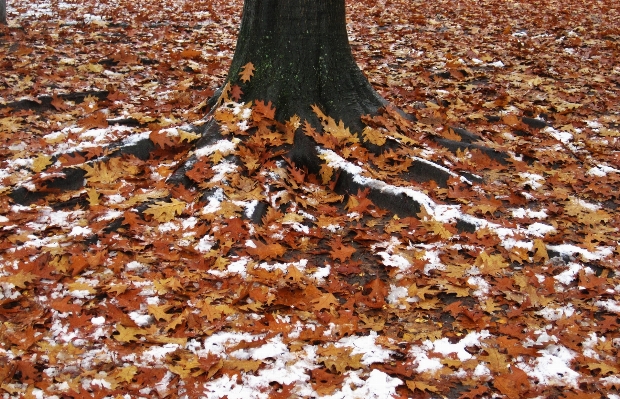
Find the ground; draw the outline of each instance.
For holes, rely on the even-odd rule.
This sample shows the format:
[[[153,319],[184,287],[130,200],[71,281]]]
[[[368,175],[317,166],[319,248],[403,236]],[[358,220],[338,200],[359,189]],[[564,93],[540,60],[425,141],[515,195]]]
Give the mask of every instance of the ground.
[[[326,165],[316,177],[277,159],[276,148],[290,138],[288,129],[269,120],[275,104],[226,102],[214,117],[229,133],[214,144],[195,151],[198,162],[187,174],[199,189],[169,186],[165,181],[188,156],[209,111],[206,101],[223,83],[233,54],[241,1],[142,2],[140,10],[132,3],[9,1],[9,27],[0,27],[0,389],[5,397],[248,398],[279,397],[620,398],[620,369],[618,365],[620,297],[619,257],[620,89],[618,6],[609,0],[589,4],[579,1],[434,1],[348,2],[350,39],[358,63],[378,91],[394,105],[418,118],[412,123],[389,111],[370,122],[374,128],[367,140],[398,139],[406,147],[375,157],[355,149],[354,139],[327,121],[326,128],[340,134],[337,142],[325,142],[321,155]],[[367,189],[395,192],[423,204],[414,217],[399,216],[371,204]],[[456,126],[481,136],[483,144],[507,155],[500,163],[475,150],[450,151],[436,144],[442,139],[463,140]],[[451,174],[446,183],[403,181],[403,166],[413,160],[440,164]],[[82,173],[72,189],[52,190],[19,205],[15,193],[41,193],[46,184],[71,170]],[[155,145],[149,154],[117,156],[118,148],[149,137]],[[358,195],[342,195],[332,182],[341,173],[349,173],[360,188]],[[261,221],[248,218],[260,201],[269,204]],[[249,139],[246,133],[262,125],[265,134]]]

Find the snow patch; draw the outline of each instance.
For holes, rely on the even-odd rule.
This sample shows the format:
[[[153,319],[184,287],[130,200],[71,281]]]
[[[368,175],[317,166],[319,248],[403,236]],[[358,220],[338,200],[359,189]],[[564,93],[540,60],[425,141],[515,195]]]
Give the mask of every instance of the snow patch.
[[[573,370],[570,366],[571,362],[575,355],[571,350],[561,345],[550,345],[546,348],[538,352],[542,355],[529,363],[522,362],[516,363],[518,367],[528,374],[528,376],[537,380],[539,384],[557,386],[570,386],[576,388],[579,382],[579,373]]]
[[[456,343],[452,344],[448,338],[444,338],[432,342],[428,340],[424,342],[424,347],[437,353],[444,355],[448,355],[455,352],[460,361],[470,360],[473,357],[465,348],[472,346],[481,346],[480,340],[490,337],[490,333],[486,330],[482,330],[481,332],[471,332]]]

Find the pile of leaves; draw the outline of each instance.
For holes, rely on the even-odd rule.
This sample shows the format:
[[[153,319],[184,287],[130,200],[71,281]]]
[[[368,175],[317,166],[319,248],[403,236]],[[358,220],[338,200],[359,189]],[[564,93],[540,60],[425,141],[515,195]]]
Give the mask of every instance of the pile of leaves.
[[[51,3],[35,1],[10,1],[8,27],[0,27],[0,356],[0,386],[6,397],[206,397],[210,398],[317,397],[438,397],[465,398],[502,397],[619,398],[620,294],[619,259],[620,69],[616,64],[620,32],[613,22],[619,7],[609,0],[586,5],[578,1],[431,1],[348,2],[350,36],[356,59],[375,87],[396,106],[416,116],[417,122],[406,120],[388,106],[380,115],[364,118],[370,128],[356,133],[314,108],[323,125],[316,127],[294,117],[282,124],[273,120],[277,104],[242,97],[243,84],[253,79],[249,63],[239,85],[227,87],[209,121],[202,119],[210,110],[206,100],[224,83],[242,7],[241,1],[177,1],[171,4],[118,2]],[[317,176],[299,169],[280,154],[299,126],[322,146],[323,167]],[[417,198],[423,205],[416,217],[400,217],[375,206],[367,196],[374,188]],[[464,140],[455,125],[480,135],[485,146],[507,154],[506,159],[490,159],[482,150],[448,152],[435,139]],[[405,177],[413,160],[441,165],[451,174],[445,186],[433,180],[415,184]],[[193,150],[198,135],[187,123],[199,125],[213,120],[222,127],[223,137],[214,144]],[[197,159],[185,173],[192,186],[170,186],[165,180],[191,155]],[[352,174],[361,187],[357,195],[339,195],[334,186],[340,173]],[[78,169],[86,184],[53,190],[47,183]],[[379,145],[388,138],[404,145],[377,156],[363,150],[360,140]],[[148,155],[119,155],[122,149],[147,138],[154,144]],[[14,201],[17,189],[34,195],[27,206]],[[260,204],[268,204],[261,221],[250,218]]]

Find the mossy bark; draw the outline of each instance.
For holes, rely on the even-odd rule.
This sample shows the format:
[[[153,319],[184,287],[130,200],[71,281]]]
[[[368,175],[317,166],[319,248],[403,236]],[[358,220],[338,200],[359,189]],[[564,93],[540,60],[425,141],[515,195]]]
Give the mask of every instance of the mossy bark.
[[[276,118],[282,122],[295,114],[314,123],[319,123],[311,109],[311,105],[317,104],[324,113],[337,120],[341,120],[354,131],[360,131],[363,126],[360,120],[361,115],[372,113],[385,104],[385,100],[373,89],[355,62],[349,45],[346,27],[345,0],[245,0],[242,20],[235,53],[229,73],[229,82],[242,86],[244,101],[258,100],[271,101],[277,109]],[[246,83],[241,82],[239,73],[248,62],[254,63],[255,71],[251,80]]]

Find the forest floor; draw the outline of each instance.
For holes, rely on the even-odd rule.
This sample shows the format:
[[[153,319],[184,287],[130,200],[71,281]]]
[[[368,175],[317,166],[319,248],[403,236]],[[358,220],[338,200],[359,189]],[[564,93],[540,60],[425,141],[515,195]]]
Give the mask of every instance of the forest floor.
[[[0,390],[4,398],[261,398],[318,397],[341,398],[620,398],[620,51],[619,4],[614,1],[436,0],[348,1],[349,36],[356,60],[375,88],[394,105],[416,116],[417,122],[383,120],[383,134],[411,142],[410,152],[393,152],[374,159],[359,177],[422,199],[426,205],[417,217],[398,217],[373,205],[361,190],[358,196],[338,195],[330,184],[340,168],[357,171],[363,163],[348,143],[326,154],[327,165],[317,177],[271,159],[261,149],[287,141],[286,129],[248,140],[247,128],[265,121],[276,105],[227,103],[216,117],[230,133],[219,145],[202,149],[199,164],[187,174],[201,190],[168,186],[165,179],[185,160],[197,137],[187,125],[204,123],[208,98],[223,84],[233,53],[242,7],[241,0],[188,0],[131,2],[9,0],[9,26],[0,28]],[[495,162],[478,151],[450,152],[433,144],[429,137],[459,138],[452,127],[461,127],[482,137],[485,145],[508,154],[508,162]],[[402,181],[397,174],[413,157],[442,165],[455,174],[445,185]],[[148,157],[114,156],[113,142],[127,144],[149,137],[155,145]],[[51,190],[45,185],[72,169],[86,171],[84,188]],[[247,219],[260,200],[272,204],[259,224]],[[24,205],[14,202],[15,191],[46,193]],[[477,227],[472,233],[459,227],[459,220]]]

